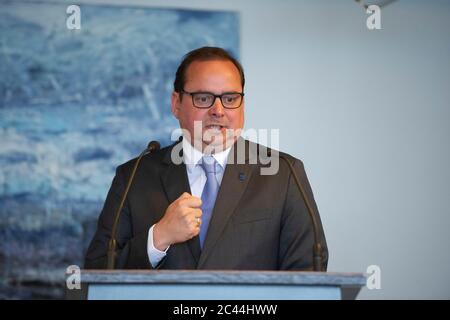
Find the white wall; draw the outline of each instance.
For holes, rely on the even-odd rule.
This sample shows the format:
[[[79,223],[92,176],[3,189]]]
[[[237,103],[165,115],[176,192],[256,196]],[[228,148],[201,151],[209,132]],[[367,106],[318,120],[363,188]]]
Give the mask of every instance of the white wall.
[[[450,227],[450,125],[450,1],[436,1],[400,0],[382,9],[382,30],[370,31],[364,26],[367,16],[361,7],[352,0],[277,1],[273,0],[226,1],[132,1],[96,0],[88,3],[131,4],[165,7],[236,10],[241,13],[241,55],[246,74],[246,128],[279,128],[281,132],[281,149],[303,160],[313,187],[326,231],[330,253],[329,271],[347,271],[364,272],[369,264],[380,265],[382,272],[382,290],[362,291],[359,298],[450,298],[450,237],[448,231]]]

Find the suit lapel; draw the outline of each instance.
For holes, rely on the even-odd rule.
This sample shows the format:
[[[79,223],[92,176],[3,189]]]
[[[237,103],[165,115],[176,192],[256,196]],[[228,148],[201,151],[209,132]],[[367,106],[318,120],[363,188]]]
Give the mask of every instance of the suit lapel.
[[[191,192],[187,175],[186,167],[184,163],[178,164],[180,165],[174,164],[171,160],[171,156],[172,148],[169,148],[163,159],[163,163],[167,164],[166,165],[166,169],[161,173],[161,181],[167,197],[169,204],[170,204],[183,194],[182,193],[186,192],[191,193]],[[186,242],[197,265],[200,255],[200,244],[198,236],[197,236]]]
[[[211,220],[208,229],[203,249],[201,253],[197,268],[199,269],[203,267],[210,253],[216,244],[225,228],[247,186],[248,182],[251,178],[252,168],[250,165],[246,164],[248,160],[248,142],[245,140],[245,163],[242,164],[238,163],[236,151],[236,143],[230,153],[221,184],[216,200]]]

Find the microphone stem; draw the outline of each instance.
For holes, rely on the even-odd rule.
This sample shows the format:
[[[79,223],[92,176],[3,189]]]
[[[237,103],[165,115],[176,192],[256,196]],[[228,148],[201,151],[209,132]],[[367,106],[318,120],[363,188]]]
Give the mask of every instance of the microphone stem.
[[[323,249],[319,238],[319,227],[316,215],[315,216],[314,210],[307,196],[305,191],[298,178],[290,161],[282,155],[280,156],[288,165],[293,176],[297,186],[300,191],[310,217],[313,224],[314,240],[313,251],[313,265],[314,271],[323,271],[322,258],[323,255],[322,250]]]
[[[136,172],[140,162],[142,158],[146,153],[150,151],[147,147],[139,156],[134,166],[126,187],[122,197],[118,208],[115,214],[115,217],[112,229],[111,237],[109,241],[107,256],[107,269],[111,269],[111,270],[115,268],[116,248],[117,243],[116,238],[117,229],[120,216],[120,212],[121,212]]]

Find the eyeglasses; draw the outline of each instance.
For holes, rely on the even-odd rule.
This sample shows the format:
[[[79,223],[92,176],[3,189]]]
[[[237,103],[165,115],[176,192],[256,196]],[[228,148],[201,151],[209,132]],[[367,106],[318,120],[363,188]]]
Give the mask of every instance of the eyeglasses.
[[[191,95],[193,105],[198,108],[205,109],[210,108],[215,102],[216,98],[219,98],[224,108],[229,109],[235,109],[240,107],[243,99],[244,93],[234,92],[223,93],[222,95],[216,95],[212,93],[208,92],[188,92],[183,90],[180,92]]]

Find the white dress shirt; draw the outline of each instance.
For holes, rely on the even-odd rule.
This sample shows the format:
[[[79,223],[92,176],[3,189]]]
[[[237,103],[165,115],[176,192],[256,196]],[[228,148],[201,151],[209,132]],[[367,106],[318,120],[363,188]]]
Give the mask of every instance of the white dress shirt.
[[[203,153],[196,149],[185,139],[182,140],[183,156],[183,162],[185,163],[187,170],[187,174],[192,195],[200,198],[204,187],[206,183],[206,175],[200,165],[198,164],[200,160],[204,155]],[[153,231],[154,225],[152,225],[149,231],[147,246],[147,251],[150,263],[155,268],[161,260],[165,257],[169,247],[162,251],[155,248],[153,242]],[[227,163],[227,160],[231,147],[223,151],[212,155],[217,162],[216,172],[216,176],[219,186],[220,186],[223,176],[225,167]]]

